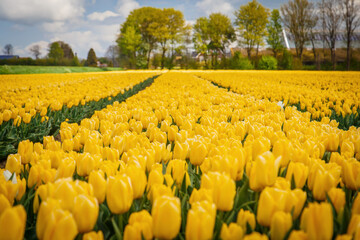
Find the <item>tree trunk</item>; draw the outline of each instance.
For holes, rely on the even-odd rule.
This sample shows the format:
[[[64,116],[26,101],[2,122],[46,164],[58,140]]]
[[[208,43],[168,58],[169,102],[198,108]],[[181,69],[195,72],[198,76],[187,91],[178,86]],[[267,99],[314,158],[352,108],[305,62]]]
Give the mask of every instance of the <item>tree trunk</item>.
[[[164,63],[165,59],[166,48],[164,46],[162,49],[161,65],[161,69],[165,68],[164,67]]]
[[[251,48],[247,48],[248,59],[251,60]]]
[[[349,35],[348,33],[347,40],[347,57],[346,55],[347,68],[348,72],[350,69],[350,54],[351,52],[350,53],[351,48],[350,50],[351,44],[351,40]]]
[[[275,50],[273,50],[274,57],[277,58],[277,51]]]
[[[256,61],[258,59],[259,45],[260,44],[257,44],[256,51]]]
[[[150,69],[150,61],[151,49],[149,49],[147,59],[147,68]]]
[[[336,53],[334,48],[331,48],[331,57],[333,68],[334,71],[336,68]]]

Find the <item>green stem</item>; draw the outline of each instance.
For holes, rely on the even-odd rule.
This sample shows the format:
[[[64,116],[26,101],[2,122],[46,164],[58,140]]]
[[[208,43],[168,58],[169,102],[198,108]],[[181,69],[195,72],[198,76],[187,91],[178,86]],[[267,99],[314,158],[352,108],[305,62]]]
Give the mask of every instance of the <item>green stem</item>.
[[[118,240],[122,240],[122,235],[117,225],[114,217],[112,217],[111,220],[113,226],[115,231],[115,234]]]

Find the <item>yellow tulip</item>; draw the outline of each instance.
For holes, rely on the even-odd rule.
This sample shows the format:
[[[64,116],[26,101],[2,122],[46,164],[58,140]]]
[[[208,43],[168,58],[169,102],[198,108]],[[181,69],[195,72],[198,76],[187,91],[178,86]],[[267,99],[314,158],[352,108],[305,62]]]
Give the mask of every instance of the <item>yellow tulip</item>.
[[[285,208],[287,193],[286,191],[273,188],[266,188],[261,192],[260,197],[258,202],[257,215],[257,219],[258,223],[264,226],[270,226],[272,219],[273,215],[278,211],[283,211]]]
[[[7,122],[8,121],[12,118],[11,117],[12,112],[10,110],[6,109],[5,111],[4,109],[3,116],[3,121]]]
[[[200,141],[194,141],[191,146],[190,153],[190,161],[193,165],[198,166],[200,166],[203,162],[204,161],[207,154],[207,148],[205,144]]]
[[[250,179],[250,188],[255,191],[260,191],[266,187],[267,186],[271,186],[275,183],[278,172],[278,170],[281,159],[280,157],[276,159],[272,153],[268,151],[269,152],[265,152],[262,154],[257,156],[254,163],[252,164],[249,177]]]
[[[299,189],[293,189],[295,190],[287,191],[285,205],[285,209],[284,209],[287,213],[291,213],[293,210],[293,219],[297,219],[300,214],[306,201],[307,197],[306,192],[303,191]]]
[[[173,157],[174,159],[178,159],[185,160],[187,157],[189,149],[189,146],[187,142],[182,143],[178,141],[176,141],[175,144],[173,153]]]
[[[90,172],[94,170],[97,164],[97,161],[95,157],[94,157],[89,153],[82,153],[84,154],[79,154],[76,160],[76,170],[78,175],[81,176],[87,176],[91,173]]]
[[[137,240],[141,240],[142,239],[142,235],[146,240],[153,239],[153,234],[152,230],[153,224],[151,215],[145,210],[143,210],[139,212],[135,212],[130,215],[129,222],[124,231],[124,240],[131,239]]]
[[[228,175],[216,172],[209,172],[209,173],[202,175],[201,182],[201,188],[210,189],[213,191],[213,200],[218,210],[225,211],[229,211],[233,208],[235,193],[236,195],[236,188],[235,183]]]
[[[292,218],[290,213],[286,213],[281,211],[277,211],[273,216],[271,221],[270,230],[271,239],[276,240],[282,240],[290,229],[292,225]]]
[[[20,154],[21,158],[21,162],[22,164],[26,164],[30,162],[32,158],[33,148],[33,142],[32,142],[29,140],[23,140],[25,141],[21,141],[18,146],[18,154]]]
[[[253,142],[252,149],[252,159],[254,160],[260,155],[261,155],[266,152],[270,150],[271,144],[269,139],[265,137],[261,137],[257,139]]]
[[[334,133],[330,133],[327,138],[326,145],[326,150],[330,152],[337,152],[339,145],[340,139],[338,134]]]
[[[83,236],[82,240],[104,240],[104,237],[102,231],[94,232],[96,231],[90,231],[92,232],[85,233]]]
[[[286,175],[286,179],[291,182],[292,178],[294,178],[296,187],[302,189],[306,182],[308,176],[309,170],[308,166],[300,162],[290,162],[287,169]]]
[[[20,174],[21,170],[22,170],[21,159],[21,155],[19,154],[9,154],[6,161],[5,169],[10,171],[12,173]]]
[[[280,139],[275,142],[273,147],[272,152],[274,154],[275,158],[281,157],[281,160],[280,167],[286,167],[289,162],[291,158],[291,142],[285,138],[286,139]]]
[[[115,214],[121,214],[127,212],[130,208],[132,204],[133,200],[133,191],[131,183],[131,180],[127,175],[123,174],[121,175],[111,176],[107,179],[107,183],[106,198],[108,206],[111,212]]]
[[[352,141],[351,141],[347,139],[343,141],[340,147],[340,151],[342,156],[344,156],[348,158],[350,158],[354,157],[355,151],[355,146]]]
[[[63,159],[62,160],[59,164],[56,174],[55,179],[66,178],[73,177],[75,170],[75,163],[76,165],[74,158],[70,157]]]
[[[267,235],[258,233],[259,232],[254,232],[248,235],[244,236],[243,240],[268,240],[268,239]]]
[[[125,170],[125,173],[130,177],[133,190],[134,199],[141,198],[143,195],[147,182],[146,174],[145,173],[140,167],[133,165],[128,165]]]
[[[62,208],[69,211],[72,211],[74,206],[74,200],[77,195],[77,193],[72,180],[71,178],[67,179],[61,179],[57,181],[54,185],[54,188],[52,196],[53,198],[58,199]]]
[[[192,204],[196,202],[205,201],[207,201],[211,203],[213,202],[213,190],[209,189],[206,189],[202,188],[198,190],[195,188],[194,188],[189,199],[189,203]]]
[[[47,198],[52,196],[54,191],[54,185],[51,183],[47,183],[49,184],[40,185],[37,189],[35,193],[35,195],[33,205],[33,212],[36,213],[38,212],[40,201],[46,201],[47,199]]]
[[[329,203],[321,202],[323,203],[310,203],[307,208],[305,208],[302,214],[301,219],[300,228],[306,232],[309,240],[316,239],[331,239],[333,234],[333,216],[331,206]]]
[[[255,217],[254,213],[253,213],[248,210],[246,210],[240,209],[237,216],[237,224],[241,226],[244,231],[245,232],[246,232],[247,226],[248,223],[251,228],[253,230],[255,230],[256,224]]]
[[[290,234],[288,239],[291,240],[308,240],[308,236],[304,231],[300,230],[293,230]]]
[[[148,193],[147,197],[152,203],[159,197],[164,195],[169,196],[173,196],[173,192],[171,188],[168,186],[161,184],[154,184],[150,189],[150,190]]]
[[[97,199],[94,197],[92,197],[81,194],[81,195],[76,196],[74,200],[74,204],[73,215],[76,222],[78,231],[81,233],[83,233],[91,231],[94,227],[96,223],[98,216],[99,211],[99,207]]]
[[[212,203],[205,200],[193,203],[190,210],[188,212],[187,218],[185,235],[187,239],[195,239],[193,240],[202,239],[211,239],[213,235],[213,231],[215,223],[216,211],[216,206]]]
[[[360,236],[359,235],[360,229],[360,215],[358,214],[352,214],[350,221],[348,226],[347,233],[348,234],[352,236],[356,235],[355,236],[355,239],[357,239],[356,237]]]
[[[43,238],[38,237],[40,238],[39,239],[49,240],[66,239],[74,239],[78,232],[75,220],[70,212],[59,209],[56,210],[49,213],[48,212],[49,216],[45,225],[45,230],[44,228]]]
[[[152,209],[153,227],[153,231],[154,237],[162,239],[171,239],[175,238],[178,234],[180,229],[181,223],[181,215],[180,200],[175,197],[163,196],[159,196],[154,202]]]
[[[149,192],[152,186],[156,184],[163,184],[164,180],[164,177],[162,173],[162,167],[159,163],[159,167],[161,168],[156,169],[152,169],[149,174],[148,179],[147,187],[146,188],[147,192]]]
[[[357,195],[353,203],[351,212],[353,213],[351,214],[359,214],[360,216],[360,194],[357,194]]]
[[[345,193],[342,189],[338,188],[333,188],[327,193],[332,203],[336,210],[337,214],[341,214],[342,210],[343,211],[346,201],[345,197]]]
[[[104,202],[106,193],[106,180],[105,180],[103,171],[99,170],[98,171],[94,171],[90,172],[89,178],[88,180],[89,184],[91,184],[94,190],[94,195],[97,199],[99,203],[100,204]]]
[[[220,234],[220,238],[224,240],[235,240],[242,239],[244,233],[242,227],[234,223],[230,223],[228,227],[225,223],[223,223]]]
[[[354,159],[351,159],[343,161],[342,170],[342,179],[346,187],[353,190],[356,190],[360,188],[360,162]]]
[[[0,195],[0,217],[1,215],[5,209],[10,208],[11,206],[9,201],[6,197],[5,195],[1,194]]]
[[[26,212],[23,206],[22,205],[18,205],[14,207],[8,207],[4,209],[0,215],[0,239],[18,239],[20,240],[24,238],[24,234],[26,225]]]
[[[166,169],[166,173],[169,174],[171,174],[173,178],[178,185],[179,186],[181,186],[182,183],[185,176],[185,182],[187,187],[190,183],[190,179],[187,171],[188,169],[187,161],[176,159],[170,161]]]

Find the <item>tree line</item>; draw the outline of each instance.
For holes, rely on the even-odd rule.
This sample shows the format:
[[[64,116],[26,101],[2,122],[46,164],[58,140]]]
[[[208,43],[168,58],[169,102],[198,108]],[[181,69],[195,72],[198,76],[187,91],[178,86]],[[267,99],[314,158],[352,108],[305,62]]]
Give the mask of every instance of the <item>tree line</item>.
[[[257,0],[253,0],[241,6],[234,13],[234,22],[226,15],[219,13],[213,13],[206,17],[199,17],[192,26],[187,23],[182,12],[171,8],[162,9],[151,7],[144,7],[133,10],[128,16],[120,28],[120,33],[116,40],[116,45],[109,46],[105,57],[97,59],[94,49],[90,49],[86,60],[80,62],[69,45],[61,41],[54,42],[49,45],[48,53],[46,59],[39,59],[40,54],[40,47],[36,44],[29,49],[38,62],[45,61],[45,65],[79,65],[96,66],[98,60],[109,65],[119,66],[131,69],[158,68],[173,68],[176,64],[183,68],[197,68],[214,69],[219,68],[242,69],[260,68],[271,69],[286,69],[299,68],[294,65],[302,65],[305,48],[310,45],[312,49],[313,61],[317,69],[321,69],[321,64],[326,64],[325,54],[329,55],[331,68],[336,69],[337,59],[336,54],[337,38],[339,31],[345,36],[346,52],[346,69],[350,69],[352,62],[353,44],[355,33],[360,24],[360,4],[355,0],[321,0],[316,3],[306,0],[290,0],[278,9],[270,10],[262,5]],[[284,42],[285,33],[290,33],[291,39],[295,48],[294,54],[288,51]],[[235,45],[246,51],[245,58],[238,50],[229,54],[229,47]],[[266,56],[259,56],[260,49],[269,48],[272,52]],[[4,49],[4,53],[12,52],[12,46],[6,45]],[[192,55],[194,51],[197,56]]]
[[[231,44],[237,43],[241,48],[246,49],[248,61],[254,62],[258,60],[259,49],[266,46],[272,50],[273,57],[277,59],[280,52],[282,59],[286,50],[284,46],[283,29],[290,33],[295,47],[295,56],[300,63],[303,59],[304,50],[307,44],[311,45],[315,63],[319,68],[320,60],[320,50],[323,50],[323,63],[326,49],[330,51],[332,68],[336,69],[336,51],[337,33],[344,32],[346,47],[346,68],[350,69],[353,39],[355,31],[360,26],[360,5],[354,0],[321,0],[318,4],[307,0],[291,0],[281,6],[280,10],[276,9],[271,11],[256,0],[252,0],[234,12],[235,20],[233,24],[229,17],[220,13],[213,13],[206,17],[197,18],[193,26],[187,24],[181,11],[170,8],[161,9],[150,7],[145,7],[133,10],[128,16],[125,22],[121,25],[120,34],[117,39],[117,46],[122,66],[129,68],[148,68],[152,66],[164,68],[166,64],[171,66],[178,55],[188,55],[191,43],[197,53],[201,54],[206,68],[215,68],[220,66],[222,62],[227,62],[226,66],[231,67],[226,52]],[[316,34],[321,36],[322,47],[316,44]],[[150,57],[153,53],[152,63]]]

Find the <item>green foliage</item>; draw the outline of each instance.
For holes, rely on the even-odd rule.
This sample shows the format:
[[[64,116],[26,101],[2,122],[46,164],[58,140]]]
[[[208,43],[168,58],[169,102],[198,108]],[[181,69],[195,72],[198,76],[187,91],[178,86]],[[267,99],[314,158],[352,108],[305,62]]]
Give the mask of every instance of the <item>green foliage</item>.
[[[50,44],[50,46],[48,56],[51,59],[55,59],[53,60],[57,61],[63,58],[64,57],[64,53],[63,50],[58,42],[54,42]]]
[[[231,23],[231,21],[227,16],[220,13],[212,13],[209,18],[203,17],[197,19],[194,28],[194,34],[193,41],[195,49],[199,53],[203,54],[205,61],[206,67],[210,68],[210,66],[214,67],[218,66],[217,59],[218,54],[225,54],[225,49],[231,42],[235,40],[235,31]],[[207,57],[211,54],[211,63],[209,63]]]
[[[240,52],[236,52],[232,58],[230,60],[230,68],[232,69],[245,70],[249,70],[254,69],[253,65],[252,64],[248,58],[243,58]]]
[[[86,65],[89,66],[93,66],[93,67],[97,66],[97,58],[94,50],[92,49],[94,48],[91,48],[88,53],[87,59],[86,61]]]
[[[281,57],[279,63],[279,69],[286,70],[292,70],[293,68],[293,57],[291,53],[285,49],[284,49]]]
[[[235,24],[237,25],[242,37],[239,43],[245,45],[248,53],[249,60],[251,56],[251,52],[255,46],[260,46],[264,44],[263,39],[266,34],[266,24],[268,23],[269,9],[265,8],[259,3],[255,0],[249,2],[245,5],[241,6],[239,10],[235,12],[236,19]]]
[[[108,70],[112,70],[111,68],[104,69],[102,68],[89,67],[59,66],[30,66],[14,65],[8,66],[10,65],[3,65],[1,66],[0,67],[0,74],[29,74],[50,73],[54,73],[85,72],[98,72]],[[117,68],[113,70],[119,70],[118,68]]]
[[[273,9],[271,13],[270,21],[267,26],[268,35],[266,40],[268,44],[269,45],[270,45],[273,51],[275,58],[277,57],[277,53],[283,49],[284,48],[281,33],[282,35],[282,30],[281,19],[280,14],[278,9]]]
[[[258,64],[258,68],[262,70],[276,70],[277,68],[277,59],[275,57],[269,56],[262,56]]]

